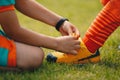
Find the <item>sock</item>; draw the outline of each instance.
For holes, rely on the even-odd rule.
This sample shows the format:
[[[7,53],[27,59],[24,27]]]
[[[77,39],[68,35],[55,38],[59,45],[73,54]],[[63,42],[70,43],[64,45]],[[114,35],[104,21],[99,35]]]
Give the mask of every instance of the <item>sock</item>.
[[[100,1],[103,5],[104,6],[111,0],[100,0]]]
[[[109,1],[97,16],[87,31],[84,37],[83,36],[83,41],[90,52],[93,53],[102,46],[107,39],[117,28],[120,24],[120,1],[118,0],[111,0],[113,1]]]

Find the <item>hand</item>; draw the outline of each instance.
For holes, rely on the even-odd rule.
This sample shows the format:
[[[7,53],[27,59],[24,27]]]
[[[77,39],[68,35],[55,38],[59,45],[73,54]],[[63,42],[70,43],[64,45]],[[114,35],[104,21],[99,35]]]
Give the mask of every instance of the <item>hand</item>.
[[[58,37],[57,40],[57,50],[65,53],[76,54],[78,53],[77,50],[80,49],[80,42],[76,37],[70,36],[61,36],[63,37]]]
[[[78,36],[76,37],[79,38],[80,36],[79,30],[72,24],[70,22],[66,21],[65,21],[62,26],[61,25],[59,32],[60,30],[60,32],[63,36],[68,35],[73,35],[73,33]]]

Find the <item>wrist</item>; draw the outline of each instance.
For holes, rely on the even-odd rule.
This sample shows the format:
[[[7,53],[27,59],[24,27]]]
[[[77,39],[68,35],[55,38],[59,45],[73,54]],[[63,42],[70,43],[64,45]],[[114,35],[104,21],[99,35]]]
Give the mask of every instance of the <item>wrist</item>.
[[[59,41],[58,37],[56,38],[55,39],[55,45],[54,46],[55,50],[59,51]]]
[[[58,32],[60,28],[65,21],[69,21],[69,20],[65,18],[61,18],[63,19],[60,19],[57,23],[55,27],[57,31],[58,29]]]

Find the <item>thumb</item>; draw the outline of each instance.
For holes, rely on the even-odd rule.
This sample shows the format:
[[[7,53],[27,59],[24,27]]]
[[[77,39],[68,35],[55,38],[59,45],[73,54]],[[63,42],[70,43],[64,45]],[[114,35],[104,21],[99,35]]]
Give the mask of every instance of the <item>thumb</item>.
[[[73,32],[70,28],[68,31],[68,34],[69,36],[73,36]]]
[[[73,33],[71,33],[70,36],[74,37],[74,39],[78,40],[79,38],[79,36],[77,34]]]
[[[71,54],[76,55],[79,53],[75,50],[73,50]]]

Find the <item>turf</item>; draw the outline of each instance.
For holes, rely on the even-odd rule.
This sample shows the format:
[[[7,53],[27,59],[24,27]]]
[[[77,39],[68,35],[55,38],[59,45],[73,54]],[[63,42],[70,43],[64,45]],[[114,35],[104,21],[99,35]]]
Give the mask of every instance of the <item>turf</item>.
[[[70,65],[64,64],[57,64],[47,63],[45,59],[41,67],[33,71],[14,72],[8,71],[0,71],[0,80],[120,80],[120,50],[118,47],[120,44],[120,28],[118,28],[108,39],[100,50],[101,54],[101,62],[100,62],[96,64],[88,64],[82,65],[80,64],[76,65],[68,64]],[[81,37],[83,37],[86,31],[95,17],[96,17],[97,13],[102,9],[102,5],[100,4],[99,0],[57,0],[36,0],[51,10],[64,17],[68,18],[70,21],[71,22],[77,26],[80,31],[81,35]],[[26,17],[17,11],[16,11],[20,22],[22,26],[37,32],[43,34],[50,36],[54,36],[55,37],[60,36],[60,33],[56,31],[53,27],[50,26],[35,20],[31,19],[28,17]],[[51,50],[43,48],[43,49],[45,53],[46,54],[51,51]]]

